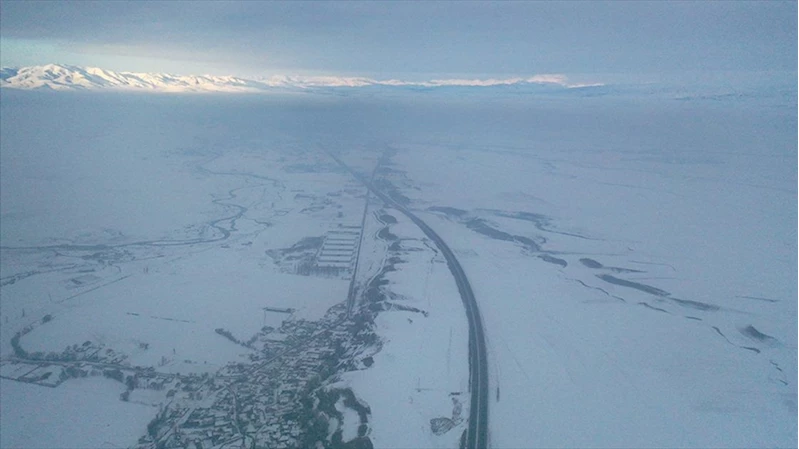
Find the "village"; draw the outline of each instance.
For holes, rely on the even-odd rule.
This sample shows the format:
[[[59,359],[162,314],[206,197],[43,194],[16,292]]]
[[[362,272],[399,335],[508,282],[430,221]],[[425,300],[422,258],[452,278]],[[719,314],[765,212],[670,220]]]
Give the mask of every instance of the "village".
[[[4,361],[0,368],[0,375],[6,378],[53,388],[73,377],[103,376],[124,384],[126,389],[119,398],[124,401],[135,400],[138,391],[159,392],[164,399],[156,416],[147,427],[147,434],[139,438],[139,448],[169,448],[180,447],[201,449],[232,446],[285,448],[303,446],[307,426],[313,417],[311,393],[327,378],[349,361],[348,356],[358,344],[355,340],[364,333],[356,331],[353,320],[346,320],[346,304],[331,308],[321,321],[286,320],[279,329],[264,327],[251,346],[259,348],[247,363],[231,363],[215,374],[178,374],[157,372],[156,368],[131,366],[123,355],[90,341],[69,347],[59,354],[24,354],[28,357]],[[281,334],[281,339],[270,338],[270,334]]]
[[[294,317],[292,308],[263,307],[264,314],[286,314],[278,329],[265,325],[246,342],[237,339],[226,329],[216,329],[217,334],[251,350],[247,362],[230,362],[216,373],[184,374],[158,371],[171,360],[162,357],[160,365],[143,367],[131,364],[127,356],[92,340],[69,346],[59,353],[26,352],[19,340],[39,326],[46,325],[53,317],[48,317],[22,330],[11,341],[16,357],[0,362],[0,377],[53,388],[72,378],[103,376],[125,385],[119,400],[137,402],[148,397],[147,404],[157,407],[157,412],[138,442],[137,448],[190,448],[257,447],[286,448],[313,445],[317,441],[330,442],[326,424],[322,432],[312,424],[320,418],[313,395],[322,384],[339,370],[360,369],[371,365],[371,357],[361,355],[360,349],[376,342],[366,319],[348,308],[349,300],[331,307],[320,320],[312,321]],[[294,269],[306,275],[351,275],[357,252],[360,230],[352,226],[340,226],[332,230],[315,245],[302,245],[301,252],[310,251],[309,258],[302,257],[294,261]],[[313,266],[311,270],[302,269],[309,261]],[[285,252],[296,254],[296,247]]]

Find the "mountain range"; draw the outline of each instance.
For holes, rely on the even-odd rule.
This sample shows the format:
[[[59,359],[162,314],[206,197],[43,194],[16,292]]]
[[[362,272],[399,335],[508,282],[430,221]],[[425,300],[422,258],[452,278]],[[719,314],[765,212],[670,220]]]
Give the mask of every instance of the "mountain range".
[[[279,75],[255,79],[230,76],[198,75],[177,75],[158,73],[119,72],[92,67],[84,67],[56,64],[0,69],[0,87],[30,90],[98,90],[107,89],[127,91],[168,92],[178,93],[183,92],[206,93],[215,92],[238,93],[260,93],[294,91],[331,88],[349,88],[379,86],[420,90],[440,88],[467,87],[506,87],[554,90],[600,86],[571,84],[561,75],[540,75],[524,78],[490,79],[440,79],[427,81],[379,80],[363,77],[315,76],[287,76]]]

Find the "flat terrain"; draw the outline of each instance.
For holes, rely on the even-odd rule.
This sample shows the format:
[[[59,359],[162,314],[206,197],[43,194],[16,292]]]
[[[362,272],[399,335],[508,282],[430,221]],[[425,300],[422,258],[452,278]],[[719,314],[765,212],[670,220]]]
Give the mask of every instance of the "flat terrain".
[[[146,447],[190,441],[209,447],[371,444],[375,447],[458,447],[462,440],[473,447],[755,447],[796,445],[796,106],[776,97],[681,98],[455,96],[409,93],[383,98],[307,95],[263,97],[111,95],[4,91],[0,109],[3,137],[0,141],[0,379],[4,393],[0,421],[0,446],[50,446],[58,434],[69,447]]]

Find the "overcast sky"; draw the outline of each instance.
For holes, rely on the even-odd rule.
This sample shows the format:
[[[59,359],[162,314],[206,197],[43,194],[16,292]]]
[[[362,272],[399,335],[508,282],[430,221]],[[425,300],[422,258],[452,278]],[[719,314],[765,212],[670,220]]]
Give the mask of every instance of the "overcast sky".
[[[696,71],[795,71],[797,66],[797,3],[760,1],[645,2],[641,1],[585,2],[378,2],[202,2],[86,1],[0,1],[0,62],[4,66],[34,65],[54,62],[102,67],[115,70],[252,75],[293,74],[333,74],[389,77],[494,76],[521,76],[545,73],[586,74],[663,74]]]

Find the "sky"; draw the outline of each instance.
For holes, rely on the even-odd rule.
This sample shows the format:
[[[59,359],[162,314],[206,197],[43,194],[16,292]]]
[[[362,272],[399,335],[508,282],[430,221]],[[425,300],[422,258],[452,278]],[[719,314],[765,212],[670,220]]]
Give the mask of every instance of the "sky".
[[[523,76],[546,73],[595,75],[599,74],[658,75],[699,72],[795,72],[797,67],[797,2],[759,1],[646,2],[642,1],[484,2],[322,2],[102,1],[0,1],[0,66],[20,66],[59,63],[126,71],[255,76],[290,74],[369,76],[381,78]]]

